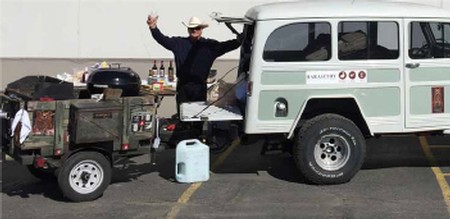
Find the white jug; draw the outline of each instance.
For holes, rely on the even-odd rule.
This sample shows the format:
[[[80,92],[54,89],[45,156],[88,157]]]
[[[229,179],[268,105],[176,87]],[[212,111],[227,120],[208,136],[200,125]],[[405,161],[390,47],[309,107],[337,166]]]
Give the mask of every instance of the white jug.
[[[207,181],[209,178],[209,165],[210,161],[209,154],[209,146],[202,143],[196,139],[189,140],[184,140],[178,143],[176,149],[175,177],[178,182],[183,183],[189,183]]]

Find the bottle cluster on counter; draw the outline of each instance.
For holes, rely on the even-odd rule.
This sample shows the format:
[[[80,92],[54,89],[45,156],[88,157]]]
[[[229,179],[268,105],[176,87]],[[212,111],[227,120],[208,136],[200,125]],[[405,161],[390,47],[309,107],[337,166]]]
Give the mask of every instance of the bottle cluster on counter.
[[[162,59],[160,62],[160,66],[158,69],[157,64],[157,60],[155,60],[154,59],[152,68],[149,69],[149,72],[147,82],[148,85],[151,85],[153,90],[162,90],[168,87],[170,88],[171,87],[175,85],[175,75],[172,61],[169,61],[169,67],[167,68],[167,72],[166,74],[166,69],[164,65],[164,61]]]

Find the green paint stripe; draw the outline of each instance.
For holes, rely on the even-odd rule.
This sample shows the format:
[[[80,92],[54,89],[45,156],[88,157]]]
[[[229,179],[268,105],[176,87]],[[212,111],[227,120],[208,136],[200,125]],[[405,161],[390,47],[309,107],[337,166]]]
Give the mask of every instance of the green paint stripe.
[[[368,83],[374,83],[393,82],[399,82],[401,78],[401,71],[398,69],[371,69],[369,70],[368,71]]]
[[[428,85],[424,86],[415,86],[411,87],[410,92],[410,113],[413,115],[419,115],[432,114],[432,87],[440,87],[438,86],[431,86]],[[444,88],[444,99],[445,109],[446,113],[449,113],[450,101],[450,86],[443,86]]]
[[[419,68],[411,70],[410,71],[410,80],[414,82],[431,81],[450,81],[450,67],[431,68],[423,67],[424,68]]]
[[[325,90],[310,90],[306,89],[292,90],[262,91],[260,93],[260,99],[258,109],[258,119],[268,121],[290,120],[295,119],[295,117],[305,103],[309,96],[315,95],[322,96],[327,96],[346,95],[350,93],[354,95],[359,103],[365,116],[369,117],[392,116],[400,115],[401,111],[400,102],[400,88],[368,88],[366,89],[353,89],[351,90],[347,89]],[[275,117],[275,103],[278,98],[285,98],[288,103],[288,117]]]
[[[305,84],[306,82],[306,72],[302,71],[296,72],[274,71],[266,71],[262,73],[261,78],[261,84],[266,85],[298,85]]]

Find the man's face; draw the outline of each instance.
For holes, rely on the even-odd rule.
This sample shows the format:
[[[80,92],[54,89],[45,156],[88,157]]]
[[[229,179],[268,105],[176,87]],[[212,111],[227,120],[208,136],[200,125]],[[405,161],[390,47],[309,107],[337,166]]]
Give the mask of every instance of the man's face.
[[[200,39],[201,37],[203,28],[201,27],[198,27],[194,28],[188,28],[188,32],[191,39],[192,38],[196,40]]]

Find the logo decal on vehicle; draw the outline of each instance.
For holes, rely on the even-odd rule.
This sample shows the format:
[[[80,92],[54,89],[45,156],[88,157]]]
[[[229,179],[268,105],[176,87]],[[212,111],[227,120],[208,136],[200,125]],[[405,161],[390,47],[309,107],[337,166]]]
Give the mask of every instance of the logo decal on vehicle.
[[[339,78],[342,80],[344,80],[347,76],[347,75],[345,71],[341,71],[339,74]]]
[[[363,80],[364,79],[365,79],[367,74],[366,73],[365,71],[361,71],[358,73],[358,77]]]
[[[339,84],[360,83],[367,83],[367,75],[368,75],[366,70],[345,70],[341,71],[307,71],[306,74],[306,84]]]
[[[444,87],[432,87],[432,112],[435,113],[443,113],[445,112],[444,93]]]
[[[353,71],[352,70],[349,74],[349,78],[353,80],[356,78],[356,73]]]

